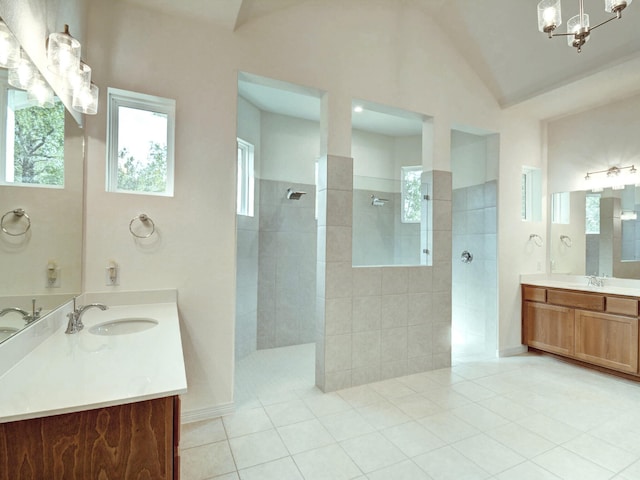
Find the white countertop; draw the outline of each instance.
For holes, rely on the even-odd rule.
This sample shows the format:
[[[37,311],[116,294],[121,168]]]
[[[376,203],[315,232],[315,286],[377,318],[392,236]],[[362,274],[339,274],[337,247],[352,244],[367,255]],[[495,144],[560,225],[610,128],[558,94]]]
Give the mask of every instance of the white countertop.
[[[589,286],[587,277],[574,275],[560,275],[533,274],[529,275],[521,275],[520,283],[529,285],[576,290],[606,294],[640,297],[640,282],[636,280],[621,279],[608,277],[604,279],[605,285],[601,287]]]
[[[105,312],[95,308],[86,311],[82,318],[85,328],[77,334],[65,334],[66,324],[61,324],[43,341],[0,377],[0,423],[122,404],[185,393],[187,387],[176,302],[131,305],[111,306]],[[89,330],[93,325],[125,317],[143,317],[155,319],[159,324],[142,332],[108,336],[91,334]]]

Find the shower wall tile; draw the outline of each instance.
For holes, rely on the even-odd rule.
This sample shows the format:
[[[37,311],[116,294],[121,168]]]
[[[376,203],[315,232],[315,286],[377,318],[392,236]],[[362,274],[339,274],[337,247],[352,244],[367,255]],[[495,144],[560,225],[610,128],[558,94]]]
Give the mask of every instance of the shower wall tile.
[[[497,181],[493,180],[485,183],[484,186],[484,207],[497,207]]]
[[[408,295],[407,322],[408,325],[414,325],[427,324],[432,322],[433,312],[433,295],[430,291],[429,293],[413,294]]]
[[[408,363],[407,359],[398,361],[388,362],[381,363],[380,376],[380,380],[384,380],[404,376],[408,374]]]
[[[466,210],[472,210],[484,208],[485,204],[484,195],[484,184],[481,184],[473,186],[467,187],[467,201]]]
[[[381,337],[380,355],[381,365],[391,362],[399,362],[404,361],[406,366],[406,361],[408,357],[408,327],[401,327],[382,330]]]
[[[352,365],[354,369],[364,367],[375,364],[379,365],[380,359],[380,353],[381,333],[380,329],[375,331],[358,332],[352,334]]]
[[[412,254],[405,253],[406,248],[420,252],[422,226],[402,223],[399,218],[399,208],[385,208],[401,201],[397,192],[379,192],[380,197],[390,199],[384,207],[371,207],[370,191],[353,191],[349,167],[342,172],[333,172],[329,159],[329,171],[326,175],[326,194],[327,214],[325,223],[321,208],[319,215],[317,278],[318,290],[317,302],[324,305],[318,309],[317,335],[324,332],[323,365],[317,366],[317,384],[326,391],[369,383],[434,368],[434,345],[444,348],[438,340],[446,337],[446,329],[439,328],[437,340],[433,332],[433,323],[447,324],[451,318],[451,254],[451,227],[452,197],[450,172],[424,172],[423,177],[427,190],[433,189],[429,216],[430,226],[422,235],[428,235],[430,248],[440,248],[442,257],[434,266],[355,266],[375,261],[377,265],[393,265],[397,262],[413,262]],[[351,262],[340,252],[335,252],[344,242],[330,239],[329,229],[322,229],[323,225],[341,228],[353,226],[351,233]],[[448,351],[438,352],[437,364],[450,363],[450,345]],[[351,338],[349,364],[346,357],[334,352],[347,349],[344,344],[346,338]],[[319,203],[323,194],[322,160],[320,160]],[[347,203],[351,208],[345,214]],[[433,231],[439,232],[434,239]]]
[[[353,269],[353,296],[367,296],[380,295],[382,287],[382,268],[378,267],[358,267]]]
[[[467,201],[467,190],[463,188],[453,190],[452,195],[452,206],[453,212],[466,212],[467,208],[466,209]]]
[[[345,335],[327,336],[325,339],[325,369],[326,373],[348,370],[352,368],[352,334],[347,334]]]
[[[437,230],[433,232],[433,263],[436,264],[443,263],[451,261],[452,255],[452,236],[451,231],[444,231]]]
[[[445,353],[449,352],[451,348],[451,324],[447,322],[443,323],[434,323],[432,332],[433,336],[433,344],[432,346],[434,354]]]
[[[439,200],[452,201],[452,177],[451,172],[441,171],[432,171],[433,199],[435,200]]]
[[[433,355],[425,355],[416,357],[408,358],[407,367],[407,375],[433,370],[434,368]]]
[[[433,292],[445,292],[450,291],[451,287],[452,273],[452,267],[451,262],[443,262],[434,264],[433,269]]]
[[[315,186],[265,180],[260,180],[259,210],[260,214],[258,288],[258,348],[271,348],[279,346],[292,345],[312,341],[315,336],[316,299],[317,237],[315,215]],[[287,188],[308,192],[298,200],[287,200]]]
[[[353,297],[352,300],[352,331],[355,332],[379,330],[381,323],[381,301],[380,297]]]
[[[327,226],[343,226],[350,227],[352,223],[352,216],[353,210],[352,195],[350,191],[336,190],[329,189],[327,192],[327,199],[326,222]]]
[[[381,368],[379,360],[366,366],[358,368],[354,368],[352,371],[352,386],[357,386],[367,384],[381,380]]]
[[[326,231],[326,256],[327,254],[326,261],[333,262],[351,262],[352,258],[351,252],[352,238],[352,231],[351,227],[326,226]]]
[[[326,299],[324,304],[325,308],[324,327],[327,335],[336,335],[350,333],[352,332],[352,300],[349,296],[342,298],[336,298]]]
[[[409,267],[382,267],[382,280],[381,293],[384,295],[393,294],[408,293]]]
[[[422,293],[431,292],[433,287],[433,272],[432,267],[421,266],[419,267],[416,266],[407,268],[408,276],[408,280],[407,291],[410,293]]]
[[[349,370],[345,371],[326,373],[324,380],[324,391],[330,392],[347,388],[352,386],[352,374],[353,370]]]
[[[424,356],[433,354],[432,337],[432,324],[424,324],[422,325],[413,325],[408,327],[408,344],[407,348],[408,358]]]
[[[380,328],[385,329],[389,329],[395,327],[402,327],[407,325],[408,317],[408,304],[409,296],[406,294],[401,294],[399,295],[384,295],[380,297],[375,297],[380,299],[381,303],[381,317]]]
[[[326,186],[330,189],[350,191],[353,189],[353,159],[348,157],[328,156],[327,160],[328,164],[327,174],[326,175],[327,181]]]
[[[326,293],[325,292],[326,298],[331,298],[350,297],[352,294],[352,267],[350,262],[328,262],[326,265],[326,275],[325,279],[326,283],[325,287]]]
[[[452,213],[451,202],[443,200],[433,200],[433,230],[452,230]]]

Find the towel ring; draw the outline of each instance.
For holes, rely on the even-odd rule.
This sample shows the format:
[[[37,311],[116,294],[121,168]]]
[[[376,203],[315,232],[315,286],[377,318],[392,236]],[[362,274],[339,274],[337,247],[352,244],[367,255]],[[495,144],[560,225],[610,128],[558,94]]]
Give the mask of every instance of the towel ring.
[[[541,236],[537,234],[531,234],[529,238],[530,241],[533,240],[534,244],[539,247],[541,247],[543,243],[543,240]]]
[[[129,228],[130,232],[134,237],[139,238],[149,238],[155,231],[155,225],[151,218],[143,213],[139,215],[132,218],[129,224]],[[149,222],[151,225],[151,231],[146,235],[139,235],[134,232],[132,228],[133,223],[138,220],[143,224]]]
[[[561,235],[560,237],[560,241],[567,247],[571,247],[572,245],[572,241],[570,237],[566,235]]]
[[[8,235],[13,236],[21,236],[26,234],[29,230],[31,226],[31,222],[30,217],[26,214],[25,210],[21,208],[16,208],[18,209],[11,210],[7,212],[1,217],[0,222],[0,226],[3,232]],[[23,231],[16,233],[10,232],[5,226],[5,218],[9,215],[13,215],[17,217],[26,219],[26,226]]]

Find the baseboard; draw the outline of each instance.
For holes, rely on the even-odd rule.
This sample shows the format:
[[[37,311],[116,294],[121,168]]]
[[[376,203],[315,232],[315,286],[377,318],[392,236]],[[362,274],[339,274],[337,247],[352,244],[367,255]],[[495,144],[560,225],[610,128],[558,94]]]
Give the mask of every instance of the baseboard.
[[[197,410],[187,411],[188,412],[183,411],[181,415],[181,423],[183,424],[196,422],[206,420],[210,420],[234,413],[235,409],[235,404],[232,402],[227,404],[219,405],[215,407],[201,409]]]
[[[497,355],[499,357],[506,357],[519,355],[528,351],[528,347],[525,345],[521,345],[519,346],[503,349],[498,350]]]

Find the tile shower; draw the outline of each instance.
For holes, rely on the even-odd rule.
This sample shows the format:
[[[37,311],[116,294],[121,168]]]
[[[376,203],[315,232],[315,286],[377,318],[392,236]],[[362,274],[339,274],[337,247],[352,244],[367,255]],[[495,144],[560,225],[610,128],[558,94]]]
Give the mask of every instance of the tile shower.
[[[236,358],[242,358],[257,350],[315,342],[316,249],[315,186],[268,180],[260,180],[256,182],[257,202],[255,217],[238,216],[237,237]],[[306,192],[299,200],[291,200],[286,197],[288,188]]]

